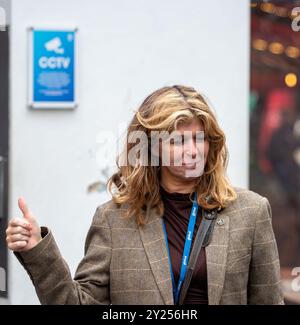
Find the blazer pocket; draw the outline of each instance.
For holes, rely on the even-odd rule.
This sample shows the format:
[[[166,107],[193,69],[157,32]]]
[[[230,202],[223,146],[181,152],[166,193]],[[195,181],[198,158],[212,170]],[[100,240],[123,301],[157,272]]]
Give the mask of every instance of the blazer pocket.
[[[251,258],[251,253],[249,253],[247,254],[242,256],[234,259],[227,265],[227,272],[232,272],[245,271],[249,269],[249,266]]]

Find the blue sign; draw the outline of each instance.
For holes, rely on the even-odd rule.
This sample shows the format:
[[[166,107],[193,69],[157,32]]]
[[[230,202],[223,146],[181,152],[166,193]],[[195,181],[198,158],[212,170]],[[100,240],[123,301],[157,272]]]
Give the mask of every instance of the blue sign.
[[[32,70],[31,87],[30,101],[33,107],[54,107],[59,108],[75,106],[75,54],[75,42],[76,30],[42,30],[32,29]]]

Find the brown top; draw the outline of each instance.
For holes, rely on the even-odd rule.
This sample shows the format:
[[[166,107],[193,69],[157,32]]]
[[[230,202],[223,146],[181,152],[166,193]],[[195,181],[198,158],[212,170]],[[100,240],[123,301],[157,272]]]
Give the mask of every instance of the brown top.
[[[190,213],[192,206],[192,202],[189,198],[189,194],[185,194],[174,192],[168,192],[160,186],[160,191],[163,202],[165,211],[164,214],[164,219],[167,233],[173,272],[176,286],[177,286],[180,272],[182,257],[189,220]],[[202,248],[198,258],[188,292],[184,301],[184,304],[208,304],[207,272],[205,248]],[[192,244],[192,246],[201,220],[201,209],[199,206],[198,215],[194,231]],[[194,198],[194,194],[190,197]]]

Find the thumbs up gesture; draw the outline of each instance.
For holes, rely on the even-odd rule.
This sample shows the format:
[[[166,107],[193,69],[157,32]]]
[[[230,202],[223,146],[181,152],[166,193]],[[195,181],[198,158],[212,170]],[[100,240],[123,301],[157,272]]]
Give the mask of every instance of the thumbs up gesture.
[[[23,218],[18,217],[14,218],[10,221],[6,230],[6,239],[8,248],[14,251],[28,251],[39,243],[42,239],[41,235],[40,228],[34,216],[27,206],[24,198],[21,196],[18,200],[18,205],[23,215]]]

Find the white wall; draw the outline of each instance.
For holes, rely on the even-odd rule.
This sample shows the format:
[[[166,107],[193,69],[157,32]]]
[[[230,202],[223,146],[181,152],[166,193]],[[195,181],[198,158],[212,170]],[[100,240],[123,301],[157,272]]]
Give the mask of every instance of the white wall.
[[[220,123],[227,135],[230,154],[229,175],[235,185],[248,187],[248,127],[249,5],[247,0],[208,1],[190,0],[184,1],[176,0],[132,0],[128,1],[116,0],[50,0],[12,0],[11,60],[10,135],[10,218],[18,215],[17,198],[22,194],[42,225],[46,225],[51,228],[63,255],[68,262],[73,273],[82,256],[85,236],[97,205],[107,200],[109,196],[104,193],[87,194],[86,189],[89,183],[96,181],[100,173],[95,157],[97,150],[96,137],[99,130],[115,130],[117,125],[128,121],[143,99],[152,91],[165,85],[180,84],[191,85],[208,96],[215,109]],[[32,111],[27,108],[27,40],[26,27],[31,26],[79,26],[79,107],[74,111]],[[10,253],[10,303],[15,304],[38,304],[34,289],[27,275],[14,256]]]

